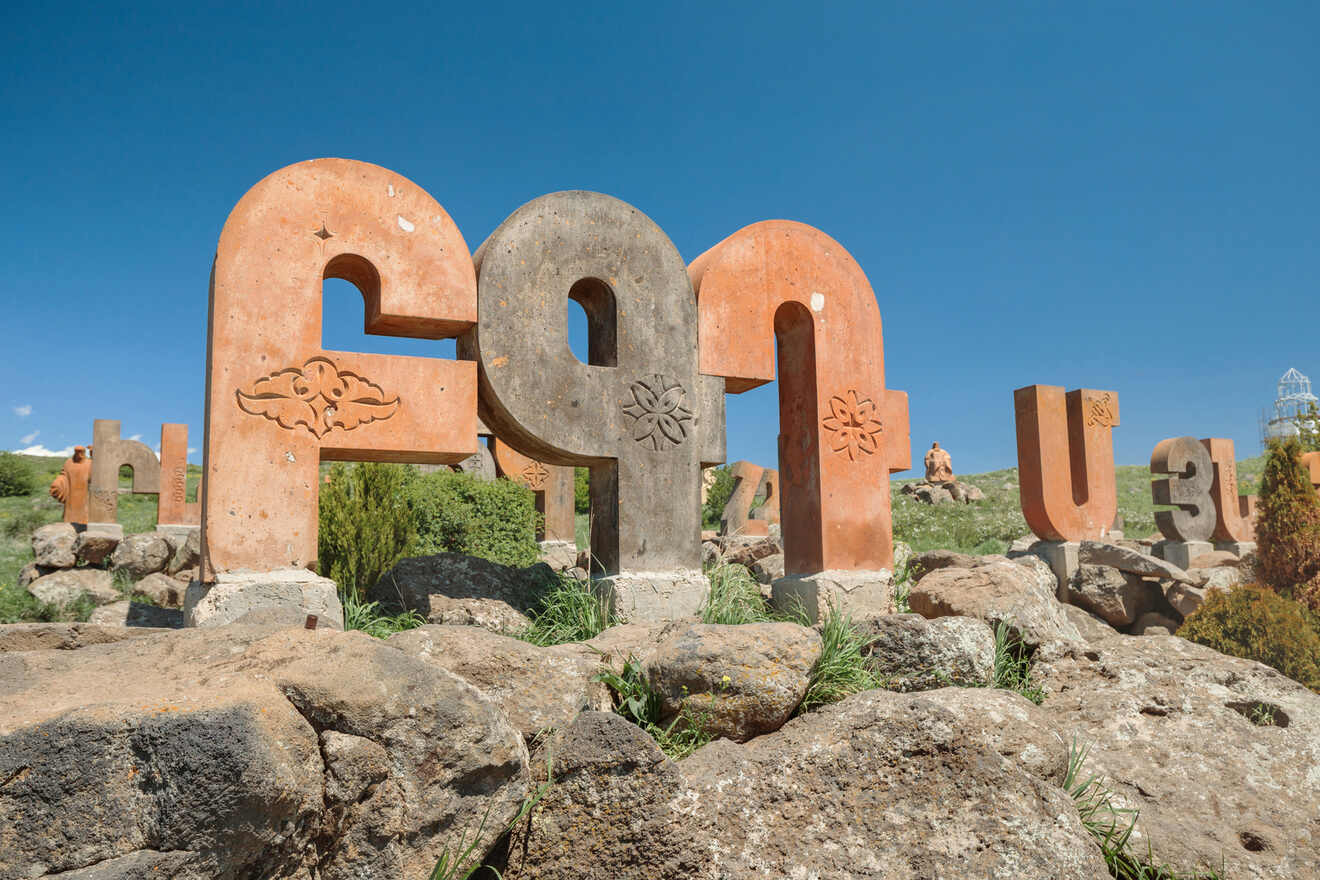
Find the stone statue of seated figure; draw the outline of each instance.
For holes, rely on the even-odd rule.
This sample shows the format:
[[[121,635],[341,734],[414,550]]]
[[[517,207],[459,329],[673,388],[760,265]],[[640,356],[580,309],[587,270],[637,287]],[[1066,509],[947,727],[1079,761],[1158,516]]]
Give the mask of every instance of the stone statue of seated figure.
[[[934,442],[924,458],[925,470],[925,478],[928,483],[937,484],[951,482],[955,479],[951,463],[951,457],[947,451],[939,447],[938,442]]]
[[[91,459],[86,448],[82,446],[75,446],[72,457],[65,461],[60,474],[56,476],[49,489],[49,494],[64,505],[63,521],[69,523],[86,523],[88,519],[88,504],[91,467]]]

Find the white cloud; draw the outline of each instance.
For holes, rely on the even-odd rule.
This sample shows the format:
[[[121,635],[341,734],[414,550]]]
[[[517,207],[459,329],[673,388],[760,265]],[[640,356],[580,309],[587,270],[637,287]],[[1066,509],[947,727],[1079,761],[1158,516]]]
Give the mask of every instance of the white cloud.
[[[33,409],[31,405],[26,404],[18,406],[12,408],[13,412],[20,418],[26,418],[31,414]]]
[[[32,445],[41,432],[37,430],[22,437],[21,442],[26,445]]]
[[[67,447],[61,450],[51,450],[39,444],[14,451],[20,454],[39,456],[56,457],[66,458],[72,455],[73,451],[73,446]]]
[[[135,434],[127,438],[131,441],[135,441],[140,442],[142,438],[142,434]]]
[[[195,448],[189,447],[187,450],[187,454],[191,455],[192,454],[196,453],[198,450]]]

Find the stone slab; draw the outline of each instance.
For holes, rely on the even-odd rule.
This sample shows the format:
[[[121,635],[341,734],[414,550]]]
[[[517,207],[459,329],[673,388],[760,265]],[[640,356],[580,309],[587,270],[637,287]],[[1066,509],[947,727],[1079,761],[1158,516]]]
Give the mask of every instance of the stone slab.
[[[1207,541],[1175,541],[1167,540],[1156,543],[1152,548],[1155,555],[1185,571],[1190,567],[1191,560],[1213,551],[1214,545]]]
[[[1068,595],[1068,585],[1079,566],[1079,558],[1080,542],[1041,541],[1032,546],[1032,552],[1046,562],[1058,580],[1057,599],[1067,603]]]
[[[205,583],[195,580],[190,583],[185,594],[183,611],[185,625],[191,627],[215,627],[258,617],[269,620],[273,613],[278,621],[296,625],[301,624],[308,614],[317,615],[319,627],[343,628],[343,610],[335,583],[304,569],[291,568],[260,572],[245,571],[217,573],[215,583]]]
[[[612,602],[614,610],[625,620],[632,622],[659,622],[695,616],[709,595],[710,581],[700,569],[676,569],[656,572],[625,572],[595,579],[592,585]]]
[[[787,575],[772,582],[772,603],[781,610],[788,611],[800,606],[808,621],[813,623],[821,620],[831,605],[858,618],[897,613],[893,592],[893,572],[887,569],[873,570],[831,570],[809,575]]]
[[[1256,542],[1228,541],[1218,541],[1213,544],[1215,550],[1220,551],[1224,551],[1232,553],[1241,559],[1250,553],[1256,552]]]

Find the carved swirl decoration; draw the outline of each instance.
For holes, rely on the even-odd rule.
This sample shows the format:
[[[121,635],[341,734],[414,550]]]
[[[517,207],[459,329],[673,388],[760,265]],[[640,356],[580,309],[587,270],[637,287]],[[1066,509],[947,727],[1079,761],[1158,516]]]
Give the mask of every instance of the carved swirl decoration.
[[[306,362],[302,368],[290,367],[255,380],[248,389],[236,390],[237,403],[244,412],[264,417],[291,431],[301,425],[319,439],[337,428],[347,432],[370,422],[388,419],[398,411],[400,401],[397,396],[387,400],[383,389],[366,379],[351,372],[339,370],[329,358],[315,357]]]

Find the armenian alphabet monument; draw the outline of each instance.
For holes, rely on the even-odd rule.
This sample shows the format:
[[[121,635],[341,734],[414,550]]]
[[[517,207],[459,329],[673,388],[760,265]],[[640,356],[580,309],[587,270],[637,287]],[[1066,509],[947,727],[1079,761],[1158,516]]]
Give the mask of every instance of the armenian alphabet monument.
[[[590,467],[592,575],[622,613],[638,619],[665,619],[695,612],[709,588],[700,566],[700,470],[725,459],[724,397],[779,379],[781,509],[786,575],[774,590],[814,608],[821,597],[865,605],[866,594],[885,592],[893,563],[888,476],[910,466],[906,394],[885,388],[880,313],[864,272],[839,244],[814,228],[782,220],[755,224],[727,238],[686,266],[662,229],[631,205],[595,192],[562,192],[539,197],[515,211],[474,254],[445,210],[418,185],[386,169],[358,161],[322,158],[289,166],[263,179],[240,200],[222,230],[214,266],[208,353],[202,536],[204,585],[232,572],[274,572],[305,568],[317,559],[317,466],[328,459],[456,464],[478,452],[478,418],[491,428],[503,453],[548,465]],[[459,361],[327,351],[319,347],[323,279],[348,279],[363,293],[368,333],[458,341]],[[569,350],[564,313],[569,298],[582,305],[589,321],[588,364]],[[565,526],[547,514],[546,537],[562,538]]]

